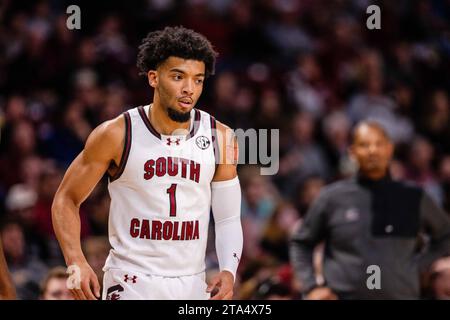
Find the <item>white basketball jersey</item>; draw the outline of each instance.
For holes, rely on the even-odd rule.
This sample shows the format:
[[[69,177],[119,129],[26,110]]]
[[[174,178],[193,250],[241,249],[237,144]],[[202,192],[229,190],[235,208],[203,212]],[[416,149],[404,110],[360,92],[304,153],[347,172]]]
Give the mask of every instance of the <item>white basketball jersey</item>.
[[[103,270],[114,268],[162,276],[186,276],[205,271],[205,257],[211,202],[211,182],[215,172],[217,141],[214,134],[215,119],[207,113],[196,109],[191,110],[191,131],[186,134],[167,136],[159,134],[153,127],[148,118],[150,105],[130,109],[124,113],[126,124],[126,136],[123,154],[118,172],[110,181],[108,186],[111,199],[109,219],[109,237],[112,248]]]

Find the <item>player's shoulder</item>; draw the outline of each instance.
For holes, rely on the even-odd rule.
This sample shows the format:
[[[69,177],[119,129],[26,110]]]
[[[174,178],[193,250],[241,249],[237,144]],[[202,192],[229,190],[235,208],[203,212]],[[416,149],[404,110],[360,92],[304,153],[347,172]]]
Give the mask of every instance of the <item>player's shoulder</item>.
[[[355,183],[354,184],[354,179],[350,178],[351,179],[345,179],[336,181],[328,184],[322,188],[320,194],[321,192],[322,197],[332,198],[333,197],[338,197],[343,193],[344,193],[357,190],[357,187]]]
[[[96,127],[91,133],[88,138],[86,142],[86,147],[95,149],[104,147],[111,148],[121,144],[124,138],[125,126],[125,118],[123,114],[122,114],[114,118],[103,122]]]
[[[216,128],[220,134],[232,133],[233,129],[228,125],[221,121],[211,114],[203,110],[197,109],[201,114],[203,120],[204,118],[206,122],[213,122],[212,126]]]
[[[123,136],[123,133],[125,129],[125,119],[124,114],[122,114],[112,119],[105,121],[98,126],[94,131],[97,130],[98,134],[102,136],[104,138],[109,140],[110,139],[115,139]]]
[[[216,126],[218,130],[222,133],[231,132],[233,131],[231,127],[227,125],[220,121],[216,120]]]

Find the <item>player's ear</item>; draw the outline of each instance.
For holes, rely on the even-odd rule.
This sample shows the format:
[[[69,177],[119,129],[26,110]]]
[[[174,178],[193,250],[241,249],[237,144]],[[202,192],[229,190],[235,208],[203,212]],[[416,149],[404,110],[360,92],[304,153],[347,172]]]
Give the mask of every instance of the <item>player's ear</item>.
[[[388,158],[391,159],[392,159],[393,155],[394,155],[395,147],[394,143],[390,141],[388,141],[387,150],[388,154]]]
[[[149,70],[147,74],[148,78],[149,84],[151,87],[156,88],[157,84],[158,84],[158,80],[157,71],[155,70]]]

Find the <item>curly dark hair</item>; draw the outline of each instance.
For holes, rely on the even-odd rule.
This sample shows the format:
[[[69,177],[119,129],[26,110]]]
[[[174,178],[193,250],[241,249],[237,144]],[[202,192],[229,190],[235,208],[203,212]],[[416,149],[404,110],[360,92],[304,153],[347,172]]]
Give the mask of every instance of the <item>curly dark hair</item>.
[[[162,30],[150,32],[143,40],[139,47],[139,51],[137,59],[137,65],[140,75],[147,75],[149,70],[154,70],[163,62],[167,59],[172,56],[186,59],[190,59],[204,62],[205,66],[205,78],[215,73],[215,64],[217,53],[213,48],[210,42],[202,35],[190,29],[179,27],[167,27]]]

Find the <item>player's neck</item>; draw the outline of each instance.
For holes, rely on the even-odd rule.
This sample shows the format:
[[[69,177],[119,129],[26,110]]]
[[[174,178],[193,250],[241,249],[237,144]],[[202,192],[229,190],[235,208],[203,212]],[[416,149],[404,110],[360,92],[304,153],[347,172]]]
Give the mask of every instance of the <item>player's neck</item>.
[[[183,123],[177,122],[170,119],[164,109],[156,102],[151,104],[148,117],[151,123],[157,132],[163,135],[172,135],[177,128],[178,130],[183,129],[189,131],[190,125],[190,121]]]

